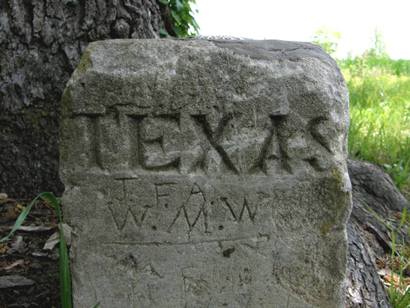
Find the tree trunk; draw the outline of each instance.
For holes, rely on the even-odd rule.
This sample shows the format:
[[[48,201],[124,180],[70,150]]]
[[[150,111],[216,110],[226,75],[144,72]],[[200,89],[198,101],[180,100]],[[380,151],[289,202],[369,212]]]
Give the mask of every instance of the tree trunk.
[[[349,160],[348,167],[353,189],[353,210],[348,225],[348,239],[349,243],[346,300],[346,307],[365,307],[386,308],[391,307],[387,298],[386,290],[379,276],[375,260],[384,258],[391,253],[391,240],[388,228],[386,227],[387,223],[397,228],[398,222],[397,217],[400,212],[409,207],[409,203],[400,193],[388,175],[383,172],[380,168],[369,163]],[[398,230],[397,235],[401,241],[410,242],[405,230]]]
[[[5,192],[14,197],[31,197],[42,191],[52,191],[58,194],[62,194],[63,186],[58,177],[58,144],[59,128],[58,121],[60,110],[59,103],[62,92],[82,53],[89,42],[109,38],[153,38],[158,36],[159,30],[163,23],[158,3],[153,0],[0,0],[0,192]]]

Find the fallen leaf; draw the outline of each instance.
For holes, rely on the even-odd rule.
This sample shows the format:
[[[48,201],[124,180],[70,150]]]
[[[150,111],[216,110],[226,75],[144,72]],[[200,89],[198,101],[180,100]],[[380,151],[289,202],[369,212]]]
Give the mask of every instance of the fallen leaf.
[[[58,244],[60,240],[60,236],[59,232],[54,232],[48,239],[43,247],[43,250],[52,250]],[[66,242],[66,243],[69,247],[71,245],[72,233],[72,228],[68,225],[64,223],[62,223],[59,228],[63,230],[64,238]]]
[[[31,255],[34,257],[42,258],[45,257],[43,258],[48,258],[48,254],[44,252],[40,252],[36,251],[37,252],[33,252]]]
[[[379,271],[378,272],[378,273],[381,277],[385,286],[388,288],[393,287],[399,291],[403,294],[407,289],[410,285],[410,277],[404,278],[399,278],[401,277],[397,274],[388,269],[383,269]]]
[[[392,272],[388,269],[382,268],[384,269],[382,269],[377,272],[379,276],[383,277],[391,273]]]
[[[7,288],[19,287],[24,286],[29,286],[34,284],[35,282],[32,280],[19,275],[9,275],[7,276],[0,276],[0,289]]]
[[[43,247],[43,250],[50,250],[54,249],[54,247],[58,244],[60,240],[59,236],[59,232],[55,232],[50,236]]]
[[[24,206],[18,203],[17,205],[16,203],[16,208],[18,212],[22,212],[25,208]]]
[[[14,252],[23,253],[25,248],[25,244],[24,240],[22,236],[18,235],[19,236],[16,236],[11,245],[11,247],[9,250],[9,254],[14,253]]]
[[[384,276],[383,279],[389,283],[394,285],[395,287],[399,287],[400,283],[400,276],[395,273],[391,272],[390,273]]]
[[[14,207],[7,206],[5,211],[3,212],[2,217],[5,221],[13,221],[17,218],[19,214],[16,208],[16,207],[12,206]]]
[[[0,254],[4,254],[8,251],[9,247],[8,248],[7,244],[3,243],[1,244],[0,245]]]
[[[3,269],[7,271],[13,269],[13,268],[18,266],[22,266],[24,265],[24,261],[24,260],[22,259],[18,260],[12,263]]]
[[[387,262],[386,258],[377,258],[376,260],[376,264],[378,269],[382,269],[386,267],[387,266]]]
[[[20,226],[18,230],[18,231],[31,232],[44,232],[52,230],[56,228],[56,226]],[[12,229],[13,226],[5,226],[7,227],[0,228],[0,231],[6,231]]]

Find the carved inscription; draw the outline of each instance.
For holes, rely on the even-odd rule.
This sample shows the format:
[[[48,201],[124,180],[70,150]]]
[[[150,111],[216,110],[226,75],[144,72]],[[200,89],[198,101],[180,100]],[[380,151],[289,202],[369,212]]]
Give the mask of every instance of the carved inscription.
[[[221,233],[224,229],[228,229],[230,224],[236,226],[243,223],[251,225],[257,223],[259,219],[264,219],[271,216],[270,200],[272,196],[262,192],[255,193],[251,196],[245,192],[233,194],[229,189],[225,192],[216,190],[211,187],[205,190],[199,183],[181,183],[169,181],[168,182],[152,183],[133,178],[117,179],[108,197],[107,207],[117,231],[122,232],[127,224],[136,229],[146,230],[150,232],[155,231],[170,233],[183,231],[189,234],[195,231],[201,234],[211,234],[217,232]]]
[[[141,170],[145,172],[159,172],[163,171],[183,174],[201,172],[209,176],[226,173],[237,175],[247,174],[252,175],[292,174],[295,163],[303,162],[319,172],[327,168],[321,162],[323,155],[333,154],[332,146],[326,133],[326,118],[320,117],[311,120],[301,126],[299,136],[285,135],[287,115],[272,115],[250,124],[244,115],[239,121],[232,113],[222,114],[217,121],[213,119],[212,126],[209,115],[201,114],[184,117],[177,113],[156,115],[142,114],[134,114],[125,110],[113,108],[110,112],[77,114],[86,124],[87,136],[83,137],[90,150],[88,154],[90,166],[111,171],[130,170]],[[117,152],[118,148],[125,148],[129,150]],[[292,146],[298,147],[292,150]]]
[[[271,127],[267,136],[263,143],[260,151],[255,162],[251,168],[250,173],[254,172],[261,171],[265,174],[268,174],[267,160],[278,160],[280,165],[281,169],[289,173],[292,173],[292,170],[288,162],[289,157],[285,150],[285,145],[286,143],[283,137],[279,134],[280,124],[286,120],[284,116],[270,116],[271,123]],[[273,140],[277,140],[277,149],[276,153],[272,152]]]
[[[127,223],[127,220],[131,220],[136,226],[141,227],[146,217],[149,210],[153,205],[148,202],[144,203],[144,199],[137,200],[134,195],[130,194],[130,189],[132,189],[129,184],[127,180],[120,180],[120,185],[116,187],[119,189],[112,195],[111,200],[108,201],[108,208],[110,212],[116,227],[118,231],[122,231]]]
[[[188,197],[182,204],[179,208],[177,213],[171,224],[167,230],[170,231],[178,219],[184,220],[190,232],[194,228],[202,217],[203,222],[202,223],[204,232],[208,232],[208,224],[207,219],[208,219],[205,207],[206,207],[207,203],[204,192],[201,189],[195,182],[192,187]]]
[[[179,141],[179,115],[161,115],[156,117],[138,116],[129,116],[130,156],[131,166],[144,169],[157,171],[164,170],[179,169],[180,159],[179,151],[177,151]]]
[[[241,221],[243,220],[245,215],[247,214],[247,217],[253,222],[256,216],[257,204],[253,210],[252,210],[249,205],[246,197],[243,198],[243,202],[239,214],[236,210],[235,212],[232,202],[228,200],[229,199],[225,197],[221,197],[221,199],[228,209],[232,216],[235,221]]]
[[[201,127],[206,137],[210,144],[216,151],[220,156],[223,162],[229,170],[237,174],[239,174],[238,168],[236,167],[223,147],[220,143],[220,141],[223,136],[224,129],[232,118],[232,114],[227,114],[222,116],[215,131],[212,130],[207,120],[205,115],[201,115],[193,116],[192,117]],[[208,149],[206,149],[204,154],[207,155]]]

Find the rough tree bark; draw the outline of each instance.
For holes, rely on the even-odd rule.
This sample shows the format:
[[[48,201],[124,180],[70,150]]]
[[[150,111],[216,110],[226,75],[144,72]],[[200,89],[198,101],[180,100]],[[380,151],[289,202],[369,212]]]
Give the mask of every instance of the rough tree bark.
[[[90,41],[112,38],[156,38],[163,23],[157,0],[0,0],[0,192],[5,192],[14,197],[31,197],[42,191],[52,191],[59,194],[64,190],[58,175],[58,133],[59,103],[62,92],[84,49]]]
[[[391,307],[387,299],[386,290],[377,272],[376,259],[391,253],[391,238],[386,223],[397,227],[397,219],[393,218],[405,208],[409,209],[409,203],[398,190],[388,175],[378,167],[369,163],[349,160],[348,167],[353,189],[353,210],[348,225],[349,250],[348,257],[346,307],[374,307],[380,308]],[[399,239],[409,241],[405,232],[398,232]]]

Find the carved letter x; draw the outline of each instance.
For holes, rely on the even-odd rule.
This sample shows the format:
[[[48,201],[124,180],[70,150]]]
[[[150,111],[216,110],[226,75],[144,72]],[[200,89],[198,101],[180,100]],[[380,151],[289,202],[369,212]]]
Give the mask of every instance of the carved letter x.
[[[221,138],[222,140],[224,130],[227,125],[232,118],[232,114],[225,114],[219,122],[217,127],[215,131],[213,131],[210,125],[206,119],[206,115],[192,115],[193,119],[201,126],[204,133],[212,147],[215,149],[220,156],[222,160],[227,167],[229,169],[238,175],[240,173],[233,163],[226,152],[220,144]]]

